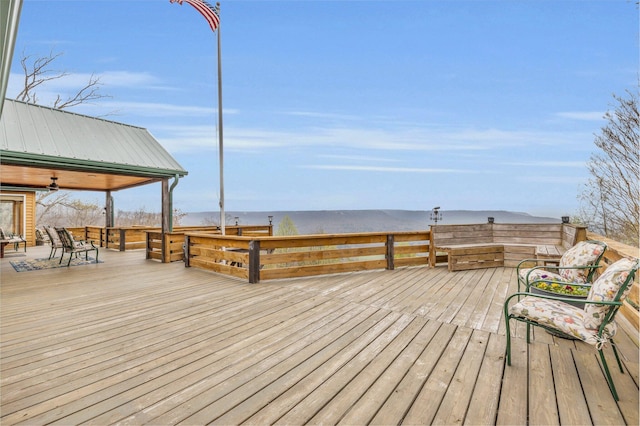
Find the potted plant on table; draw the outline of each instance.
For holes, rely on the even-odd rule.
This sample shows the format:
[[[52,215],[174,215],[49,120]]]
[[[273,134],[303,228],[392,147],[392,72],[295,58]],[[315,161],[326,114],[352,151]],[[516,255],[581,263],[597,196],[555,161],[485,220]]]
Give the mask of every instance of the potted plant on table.
[[[591,287],[590,285],[584,285],[566,282],[538,280],[531,283],[530,289],[530,293],[547,295],[572,299],[577,300],[568,303],[573,305],[583,310],[585,304],[580,302],[580,300],[585,300],[587,297]]]

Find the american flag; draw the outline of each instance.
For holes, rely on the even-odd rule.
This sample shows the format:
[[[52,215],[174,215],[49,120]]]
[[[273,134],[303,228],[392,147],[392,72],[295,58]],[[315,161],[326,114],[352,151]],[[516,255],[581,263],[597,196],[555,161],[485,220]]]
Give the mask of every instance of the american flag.
[[[214,33],[218,27],[220,22],[218,14],[218,9],[207,2],[203,0],[168,0],[172,3],[177,3],[182,5],[183,1],[189,4],[195,8],[200,14],[202,14],[209,24]]]

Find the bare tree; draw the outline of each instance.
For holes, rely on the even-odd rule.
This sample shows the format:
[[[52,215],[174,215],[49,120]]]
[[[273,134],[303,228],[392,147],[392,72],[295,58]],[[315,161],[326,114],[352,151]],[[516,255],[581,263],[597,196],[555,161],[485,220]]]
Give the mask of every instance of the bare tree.
[[[55,53],[52,49],[48,56],[34,58],[30,55],[23,54],[20,62],[24,73],[24,86],[22,90],[15,99],[35,104],[38,104],[37,88],[46,83],[53,80],[62,79],[70,74],[65,71],[60,71],[51,69],[52,63],[64,53]],[[62,109],[69,108],[110,96],[99,93],[101,83],[100,78],[92,74],[89,79],[89,81],[74,94],[64,98],[59,93],[51,106],[57,109]]]
[[[627,90],[628,98],[614,95],[617,104],[614,111],[605,113],[608,123],[595,138],[594,142],[599,151],[593,154],[587,166],[591,176],[580,197],[582,201],[581,210],[582,219],[592,230],[602,233],[606,236],[624,243],[639,246],[640,230],[640,117],[638,106],[638,93]]]
[[[135,211],[128,211],[118,210],[116,217],[116,225],[122,227],[137,225],[142,226],[154,226],[158,227],[161,226],[162,214],[158,212],[147,212],[145,206]],[[187,214],[176,208],[173,211],[173,226],[180,226],[182,220]]]
[[[73,227],[78,226],[97,225],[104,221],[102,214],[103,210],[96,204],[73,199],[70,192],[66,191],[60,191],[58,192],[43,192],[38,195],[36,201],[36,223],[40,226],[46,225],[53,226],[69,226]]]

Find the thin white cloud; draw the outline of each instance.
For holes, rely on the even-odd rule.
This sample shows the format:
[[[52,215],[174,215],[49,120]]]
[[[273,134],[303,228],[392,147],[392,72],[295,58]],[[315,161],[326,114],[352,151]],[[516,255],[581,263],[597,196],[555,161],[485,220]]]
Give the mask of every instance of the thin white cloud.
[[[318,155],[318,158],[330,159],[339,160],[360,161],[371,162],[395,162],[400,161],[386,157],[371,156],[347,155],[340,155],[324,154],[322,155]]]
[[[578,111],[574,112],[559,112],[556,114],[558,117],[572,119],[572,120],[591,121],[599,121],[603,120],[604,113],[600,112],[583,112]]]
[[[316,112],[308,111],[289,111],[287,112],[283,112],[282,114],[295,116],[315,118],[339,119],[342,120],[355,120],[360,119],[360,117],[353,115],[340,114],[332,113]]]
[[[585,168],[586,164],[584,161],[553,161],[532,161],[510,162],[506,162],[500,163],[503,165],[521,167],[539,167],[562,168]]]
[[[541,174],[536,174],[532,175],[528,175],[516,176],[517,180],[521,182],[536,183],[551,184],[559,186],[574,185],[578,185],[583,184],[588,180],[584,177],[580,176],[560,176]]]
[[[471,153],[492,152],[513,148],[518,149],[529,146],[553,145],[557,147],[568,146],[583,146],[584,136],[576,133],[513,131],[504,131],[495,129],[481,130],[468,129],[434,130],[427,128],[401,129],[339,128],[326,128],[283,130],[249,129],[226,126],[224,138],[225,149],[229,149],[259,152],[264,149],[283,148],[307,149],[316,147],[337,148],[355,150],[363,153],[362,158],[353,158],[358,161],[367,158],[379,158],[370,151],[423,152],[457,152],[459,156]],[[211,145],[202,143],[203,139],[210,139],[215,129],[210,126],[169,126],[160,123],[158,126],[144,125],[161,138],[169,145],[182,152],[202,148]],[[145,104],[149,116],[177,116],[212,115],[212,110],[195,107],[178,107],[167,104]],[[121,109],[125,109],[130,104],[125,104]],[[235,112],[225,110],[225,114]]]
[[[161,79],[147,72],[112,71],[108,71],[97,74],[101,81],[105,86],[128,87],[143,88],[148,88],[157,86],[161,83]]]
[[[169,116],[180,117],[188,116],[193,117],[214,117],[217,109],[209,107],[189,106],[163,103],[106,101],[100,102],[100,106],[104,108],[119,111],[124,114],[131,114],[140,116],[157,117],[165,117]],[[225,113],[233,113],[233,111],[224,110]]]
[[[458,174],[487,173],[486,171],[442,168],[426,168],[404,167],[363,166],[353,165],[300,165],[299,168],[309,169],[324,170],[360,171],[375,172],[400,173],[454,173]]]

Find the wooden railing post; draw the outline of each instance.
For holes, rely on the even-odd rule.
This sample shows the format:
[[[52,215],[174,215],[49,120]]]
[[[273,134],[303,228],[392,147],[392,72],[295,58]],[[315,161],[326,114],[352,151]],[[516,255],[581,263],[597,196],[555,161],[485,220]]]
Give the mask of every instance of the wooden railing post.
[[[152,233],[148,232],[146,234],[146,259],[150,259],[151,257],[150,252],[151,254],[150,240],[151,242],[150,234]]]
[[[434,239],[434,228],[430,226],[429,237],[429,262],[431,267],[435,267],[436,261],[436,249]]]
[[[126,231],[123,229],[119,229],[120,232],[119,251],[125,251],[126,247]]]
[[[183,246],[184,253],[184,257],[185,267],[190,267],[190,237],[187,235],[184,236],[185,240],[184,247]]]
[[[248,267],[249,281],[250,284],[258,283],[260,279],[260,240],[251,240],[249,243],[249,263]]]
[[[387,265],[386,269],[389,270],[394,270],[394,257],[395,253],[394,246],[394,235],[392,234],[388,234],[386,238],[386,257]]]

